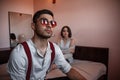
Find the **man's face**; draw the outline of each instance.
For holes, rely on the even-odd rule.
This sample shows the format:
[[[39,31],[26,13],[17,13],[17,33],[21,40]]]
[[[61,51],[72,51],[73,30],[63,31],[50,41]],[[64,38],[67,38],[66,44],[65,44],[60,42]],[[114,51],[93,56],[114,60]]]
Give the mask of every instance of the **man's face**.
[[[54,23],[53,17],[51,15],[47,14],[42,14],[37,20],[37,21],[35,25],[35,29],[34,30],[38,37],[42,38],[47,39],[51,37],[53,33],[53,28],[55,27],[56,23],[55,21]]]

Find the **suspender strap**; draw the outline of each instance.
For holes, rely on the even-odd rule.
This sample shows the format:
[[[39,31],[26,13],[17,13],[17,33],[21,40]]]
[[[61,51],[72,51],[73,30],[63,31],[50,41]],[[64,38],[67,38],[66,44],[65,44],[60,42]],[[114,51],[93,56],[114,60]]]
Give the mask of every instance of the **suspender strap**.
[[[51,56],[51,60],[50,67],[54,59],[55,55],[55,50],[52,42],[48,42],[50,43],[50,47],[52,50]]]
[[[28,67],[26,75],[26,80],[30,80],[30,76],[31,72],[32,62],[31,53],[29,48],[27,42],[23,42],[22,44],[26,53],[28,60]]]

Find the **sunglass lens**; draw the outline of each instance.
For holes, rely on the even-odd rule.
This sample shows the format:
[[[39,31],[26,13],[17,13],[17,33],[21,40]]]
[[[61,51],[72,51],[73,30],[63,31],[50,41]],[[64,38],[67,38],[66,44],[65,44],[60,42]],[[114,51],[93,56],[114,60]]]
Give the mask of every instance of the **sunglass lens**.
[[[51,21],[51,23],[52,27],[56,27],[57,25],[56,21]]]
[[[44,24],[47,25],[49,24],[48,20],[44,20]]]
[[[44,19],[41,19],[41,24],[44,25],[48,25],[49,24],[48,20]]]
[[[42,25],[49,25],[49,21],[47,19],[41,18],[40,22],[41,22]],[[52,20],[51,22],[50,20],[50,23],[53,28],[57,26],[57,25],[56,21]]]

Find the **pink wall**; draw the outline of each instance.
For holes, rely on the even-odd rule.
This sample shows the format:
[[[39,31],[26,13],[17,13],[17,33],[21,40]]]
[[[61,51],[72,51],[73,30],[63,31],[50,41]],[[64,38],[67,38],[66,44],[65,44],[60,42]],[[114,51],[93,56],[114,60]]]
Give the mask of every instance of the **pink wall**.
[[[109,80],[116,80],[120,79],[119,74],[118,74],[120,70],[118,70],[120,66],[119,62],[120,60],[119,58],[120,54],[119,55],[120,51],[119,49],[120,47],[120,27],[118,21],[118,16],[119,16],[118,12],[119,8],[118,10],[119,4],[118,6],[119,1],[117,0],[56,0],[56,4],[52,4],[52,0],[34,0],[34,11],[45,8],[49,9],[53,11],[55,15],[55,19],[57,20],[58,24],[54,32],[55,32],[55,36],[50,39],[53,41],[55,41],[60,31],[61,27],[65,25],[69,25],[71,28],[73,33],[73,37],[76,39],[77,45],[90,46],[104,47],[108,47],[110,49],[109,54]]]
[[[118,20],[119,18],[119,1],[117,0],[56,0],[56,4],[52,4],[52,0],[34,0],[34,2],[33,4],[33,0],[0,0],[0,48],[9,47],[9,32],[8,15],[8,11],[19,12],[21,12],[31,14],[33,13],[33,10],[36,11],[40,9],[46,8],[51,10],[54,12],[56,21],[58,22],[58,26],[56,27],[54,32],[55,36],[50,39],[54,41],[56,41],[55,40],[59,34],[59,31],[63,25],[69,25],[71,28],[73,33],[73,37],[76,39],[77,45],[90,46],[104,47],[108,47],[110,49],[109,54],[109,80],[119,80],[120,78],[119,74],[118,74],[120,70],[119,68],[120,66],[119,62],[120,60],[119,56],[120,56],[120,34],[120,28]]]
[[[16,12],[20,12],[23,13],[21,12],[28,14],[33,14],[33,0],[0,0],[0,48],[7,47],[11,46],[10,45],[9,38],[9,28],[8,15],[8,11]]]

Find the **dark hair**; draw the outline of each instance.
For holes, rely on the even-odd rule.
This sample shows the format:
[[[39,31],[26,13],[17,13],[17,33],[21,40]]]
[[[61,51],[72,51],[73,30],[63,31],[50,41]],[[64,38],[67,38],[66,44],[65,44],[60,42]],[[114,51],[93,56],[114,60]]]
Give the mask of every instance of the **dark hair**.
[[[52,11],[45,9],[43,9],[38,11],[34,14],[33,19],[33,23],[36,23],[37,19],[41,16],[40,15],[44,14],[48,14],[52,16],[53,17],[54,16],[52,12]]]
[[[16,39],[16,35],[14,33],[10,33],[10,38],[14,40]]]
[[[64,38],[63,33],[64,28],[67,28],[68,30],[68,34],[69,32],[68,37],[71,38],[72,37],[72,33],[70,27],[68,26],[63,26],[63,28],[61,30],[61,34],[62,38]]]

